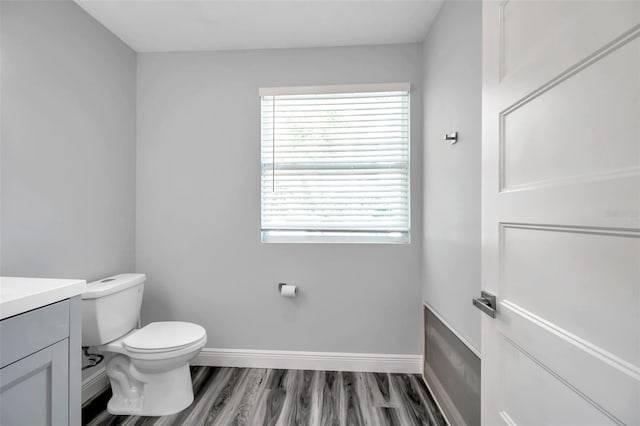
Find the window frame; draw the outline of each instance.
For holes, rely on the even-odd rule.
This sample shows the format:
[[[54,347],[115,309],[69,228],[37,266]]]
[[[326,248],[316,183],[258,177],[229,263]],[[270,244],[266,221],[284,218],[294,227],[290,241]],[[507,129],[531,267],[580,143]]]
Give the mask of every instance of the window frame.
[[[362,84],[306,86],[268,87],[258,89],[262,106],[262,98],[266,96],[284,96],[338,94],[377,93],[392,92],[406,92],[407,100],[407,122],[406,126],[407,142],[407,161],[406,165],[407,175],[407,231],[392,230],[386,231],[326,230],[319,229],[299,230],[288,230],[266,229],[263,225],[264,194],[263,185],[263,173],[260,174],[260,195],[261,199],[260,214],[260,231],[262,243],[329,243],[352,244],[411,244],[411,213],[412,207],[411,180],[411,86],[408,82],[401,83],[384,83]],[[260,159],[261,171],[263,166],[263,111],[261,106],[260,113],[261,123],[260,146]]]

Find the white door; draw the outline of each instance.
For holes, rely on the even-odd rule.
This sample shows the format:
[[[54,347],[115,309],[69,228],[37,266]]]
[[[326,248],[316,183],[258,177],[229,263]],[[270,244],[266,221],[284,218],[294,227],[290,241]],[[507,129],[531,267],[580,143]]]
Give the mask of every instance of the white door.
[[[640,425],[640,1],[525,1],[485,2],[483,16],[483,256],[482,288],[498,297],[496,319],[482,314],[482,425]]]

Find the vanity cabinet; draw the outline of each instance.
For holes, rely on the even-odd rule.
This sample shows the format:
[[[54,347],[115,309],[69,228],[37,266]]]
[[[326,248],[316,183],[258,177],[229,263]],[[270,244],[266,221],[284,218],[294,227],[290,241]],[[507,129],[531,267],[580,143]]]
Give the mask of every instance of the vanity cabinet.
[[[64,426],[68,425],[79,426],[81,409],[81,328],[80,296],[77,296],[0,320],[0,425],[5,426],[41,425]]]

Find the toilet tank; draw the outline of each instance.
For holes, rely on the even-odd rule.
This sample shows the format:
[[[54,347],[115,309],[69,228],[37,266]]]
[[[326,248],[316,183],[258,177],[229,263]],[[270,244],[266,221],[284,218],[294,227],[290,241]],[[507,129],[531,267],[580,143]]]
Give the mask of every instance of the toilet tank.
[[[136,327],[142,301],[144,284],[146,280],[146,274],[120,274],[87,284],[87,289],[82,295],[82,346],[93,346],[105,344],[126,334]]]

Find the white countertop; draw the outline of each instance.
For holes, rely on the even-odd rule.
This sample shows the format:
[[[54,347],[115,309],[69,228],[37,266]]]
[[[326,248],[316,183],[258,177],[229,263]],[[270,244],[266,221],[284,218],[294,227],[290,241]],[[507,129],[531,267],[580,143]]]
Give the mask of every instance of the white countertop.
[[[0,320],[15,315],[53,303],[79,295],[86,289],[86,280],[62,279],[30,278],[14,277],[0,277]]]

